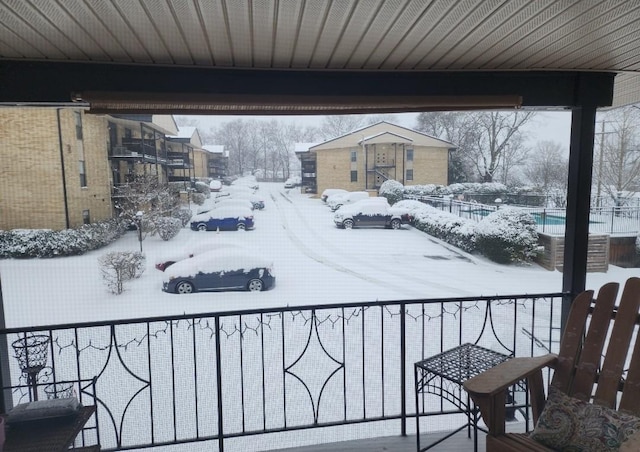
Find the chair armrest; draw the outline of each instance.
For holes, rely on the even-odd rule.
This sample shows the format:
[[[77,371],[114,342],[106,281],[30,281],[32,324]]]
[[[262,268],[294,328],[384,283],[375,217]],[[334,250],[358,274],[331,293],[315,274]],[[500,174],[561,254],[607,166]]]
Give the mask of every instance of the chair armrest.
[[[526,358],[514,358],[500,364],[464,382],[463,386],[479,409],[491,436],[498,436],[505,433],[505,398],[507,388],[521,380],[527,379],[531,398],[531,405],[534,423],[536,422],[544,405],[544,399],[543,381],[541,369],[554,364],[558,358],[554,353],[538,357]]]
[[[547,354],[547,355],[536,357],[513,358],[498,365],[480,374],[465,381],[463,385],[465,389],[470,395],[487,396],[491,397],[503,391],[510,386],[530,376],[546,366],[553,366],[558,356],[554,354]]]

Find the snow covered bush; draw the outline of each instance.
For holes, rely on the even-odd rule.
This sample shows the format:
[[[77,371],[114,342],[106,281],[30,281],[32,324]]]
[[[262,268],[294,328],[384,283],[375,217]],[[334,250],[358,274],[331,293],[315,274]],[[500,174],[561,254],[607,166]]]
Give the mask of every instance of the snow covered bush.
[[[390,179],[383,182],[379,190],[379,196],[384,197],[387,199],[390,205],[393,205],[397,202],[403,199],[404,191],[404,186],[400,182]]]
[[[110,244],[126,232],[126,225],[111,219],[104,221],[80,226],[79,228],[56,231],[45,229],[17,229],[6,231],[0,231],[0,258],[43,258],[63,256],[79,255],[91,250],[97,249]]]
[[[538,247],[538,235],[536,229],[536,223],[533,217],[524,210],[512,208],[503,208],[490,214],[476,225],[476,237],[477,249],[488,258],[498,263],[529,262],[535,257]]]
[[[197,193],[201,193],[206,197],[204,198],[209,198],[210,196],[211,191],[209,186],[206,182],[196,181],[194,185],[194,188]]]
[[[446,186],[441,185],[429,184],[419,185],[405,186],[404,191],[405,197],[433,196],[441,196],[450,194],[450,193]]]
[[[422,209],[416,209],[414,216],[414,226],[422,231],[440,239],[461,249],[468,252],[472,252],[476,249],[475,222],[435,208],[424,204]],[[405,203],[410,201],[402,201]]]
[[[113,251],[105,254],[98,259],[101,273],[104,281],[108,289],[115,294],[121,294],[124,290],[124,283],[135,278],[139,278],[144,271],[145,267],[145,258],[143,254],[139,252],[123,252]]]
[[[155,228],[162,240],[167,241],[171,239],[177,235],[180,231],[182,227],[182,222],[179,218],[165,217],[160,217],[155,220]]]
[[[173,218],[177,218],[180,219],[182,227],[186,226],[189,222],[192,216],[192,213],[190,209],[186,208],[180,208],[175,210],[174,210],[171,215]]]
[[[192,192],[191,195],[191,201],[198,205],[203,205],[206,199],[205,195],[201,193],[197,192]]]
[[[467,193],[486,194],[493,194],[498,195],[506,192],[507,188],[504,184],[496,182],[486,182],[482,183],[460,183],[452,184],[447,187],[451,194],[463,194]]]

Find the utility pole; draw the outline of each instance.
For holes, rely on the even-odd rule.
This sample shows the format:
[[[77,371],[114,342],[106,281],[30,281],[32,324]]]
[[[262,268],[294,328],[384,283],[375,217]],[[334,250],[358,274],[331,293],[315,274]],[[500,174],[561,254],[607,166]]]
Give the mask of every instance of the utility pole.
[[[596,207],[600,207],[601,205],[602,174],[604,147],[605,125],[607,121],[603,120],[601,122],[601,132],[595,134],[600,135],[599,154],[598,171],[598,175],[596,199]]]

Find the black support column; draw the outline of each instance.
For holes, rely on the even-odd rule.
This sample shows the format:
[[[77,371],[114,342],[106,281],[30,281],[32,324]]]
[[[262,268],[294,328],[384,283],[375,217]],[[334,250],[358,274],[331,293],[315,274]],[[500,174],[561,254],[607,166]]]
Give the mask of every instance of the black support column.
[[[563,300],[562,313],[562,325],[565,325],[570,305],[576,295],[585,289],[587,265],[590,202],[591,194],[596,107],[590,105],[572,109],[572,118],[567,198],[563,283],[563,290],[566,294]]]

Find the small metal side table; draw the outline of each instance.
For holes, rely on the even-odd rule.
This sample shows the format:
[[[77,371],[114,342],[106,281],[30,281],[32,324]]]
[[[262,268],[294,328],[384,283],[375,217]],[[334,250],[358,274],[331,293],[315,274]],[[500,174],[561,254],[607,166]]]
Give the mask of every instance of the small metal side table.
[[[415,381],[416,425],[417,447],[418,452],[422,452],[431,448],[467,427],[469,438],[473,429],[474,452],[477,452],[477,433],[479,429],[486,432],[483,428],[478,427],[479,410],[464,391],[462,385],[468,379],[511,358],[510,356],[481,347],[474,344],[467,343],[418,362],[414,363]],[[461,412],[468,418],[466,423],[442,438],[421,449],[420,438],[419,420],[420,416],[419,405],[419,398],[421,393],[434,394],[450,402],[460,410],[446,414],[451,414]]]

